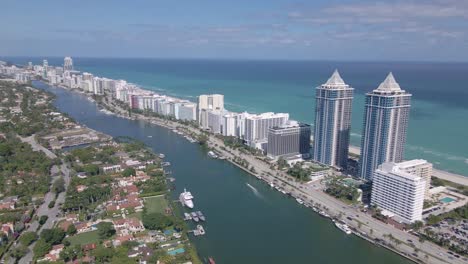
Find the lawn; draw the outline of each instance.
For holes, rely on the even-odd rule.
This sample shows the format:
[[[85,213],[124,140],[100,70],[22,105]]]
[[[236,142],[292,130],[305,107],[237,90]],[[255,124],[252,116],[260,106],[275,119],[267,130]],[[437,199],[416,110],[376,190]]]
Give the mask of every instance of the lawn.
[[[162,195],[158,196],[148,197],[144,198],[145,202],[145,208],[146,206],[148,212],[151,213],[155,212],[164,214],[166,209],[168,205],[164,195]]]
[[[98,235],[98,231],[97,230],[95,231],[87,232],[79,234],[73,236],[68,238],[72,246],[73,245],[82,245],[92,243],[96,243],[100,240]]]

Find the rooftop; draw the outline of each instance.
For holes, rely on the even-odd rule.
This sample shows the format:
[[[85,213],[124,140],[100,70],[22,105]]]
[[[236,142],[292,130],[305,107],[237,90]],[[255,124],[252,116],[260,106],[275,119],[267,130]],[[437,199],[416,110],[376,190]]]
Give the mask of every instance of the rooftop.
[[[387,76],[385,80],[381,83],[377,89],[373,91],[380,92],[404,92],[400,87],[400,86],[396,81],[391,71]]]

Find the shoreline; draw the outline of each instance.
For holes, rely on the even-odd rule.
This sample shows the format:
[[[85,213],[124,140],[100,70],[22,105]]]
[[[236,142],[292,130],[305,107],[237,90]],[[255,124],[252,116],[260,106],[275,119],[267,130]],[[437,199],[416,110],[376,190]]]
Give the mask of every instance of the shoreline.
[[[231,157],[241,157],[247,159],[250,164],[255,167],[258,172],[267,171],[264,167],[269,165],[249,154],[244,154],[240,153],[235,150],[227,151],[220,148],[225,145],[220,139],[210,134],[207,141],[209,148],[213,148],[224,156],[231,163],[259,179],[265,181],[265,184],[282,182],[286,186],[291,187],[291,197],[296,198],[303,198],[311,201],[311,204],[305,204],[307,207],[320,204],[323,209],[328,211],[332,217],[339,215],[337,212],[341,213],[340,209],[347,205],[321,192],[317,192],[315,196],[300,189],[304,188],[290,176],[281,171],[274,171],[278,172],[277,176],[272,176],[275,174],[265,174],[262,178],[262,174],[254,173],[246,168],[235,162]],[[174,130],[178,127],[182,127],[193,133],[201,133],[201,130],[175,121],[167,120],[156,117],[149,117],[136,113],[132,113],[132,116],[124,115],[129,112],[120,109],[116,109],[117,107],[109,105],[104,102],[97,102],[92,99],[89,94],[69,90],[81,94],[95,102],[98,106],[108,110],[113,110],[112,114],[127,119],[145,121],[169,129]],[[392,244],[386,245],[382,245],[376,241],[379,235],[371,236],[367,236],[366,230],[353,222],[348,224],[353,228],[360,231],[354,232],[357,236],[369,241],[373,241],[373,244],[382,246],[410,260],[417,262],[422,262],[422,259],[417,260],[407,253],[409,251],[395,249]],[[445,263],[439,257],[431,254],[430,251],[426,253],[434,259],[429,263]],[[390,233],[401,233],[404,231],[397,230],[393,227],[390,227]],[[331,210],[332,205],[339,205],[334,207],[335,211]],[[368,226],[368,231],[373,229]],[[378,225],[385,225],[383,222]],[[396,237],[402,238],[397,234]]]
[[[432,177],[434,177],[449,181],[466,186],[468,186],[468,176],[463,176],[463,175],[450,172],[441,170],[439,169],[433,168]],[[360,151],[359,147],[350,145],[349,148],[349,153],[351,154],[360,155]]]

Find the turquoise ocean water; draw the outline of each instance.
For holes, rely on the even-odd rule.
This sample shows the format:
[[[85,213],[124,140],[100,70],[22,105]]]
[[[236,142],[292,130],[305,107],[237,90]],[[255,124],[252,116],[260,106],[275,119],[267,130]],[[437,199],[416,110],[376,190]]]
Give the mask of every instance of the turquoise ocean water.
[[[346,82],[355,88],[352,119],[352,145],[359,146],[362,128],[364,95],[379,85],[391,70],[402,88],[413,94],[410,121],[405,159],[420,158],[429,160],[437,168],[468,176],[468,63],[364,62],[306,61],[195,60],[79,58],[74,58],[75,68],[108,78],[123,79],[161,93],[195,101],[197,95],[205,93],[220,93],[225,95],[225,103],[228,110],[237,111],[262,112],[269,111],[290,113],[292,119],[313,124],[315,103],[314,94],[315,87],[325,82],[334,69],[338,69]],[[41,64],[42,58],[2,58],[23,65],[28,61]],[[50,65],[62,65],[63,58],[47,58]]]

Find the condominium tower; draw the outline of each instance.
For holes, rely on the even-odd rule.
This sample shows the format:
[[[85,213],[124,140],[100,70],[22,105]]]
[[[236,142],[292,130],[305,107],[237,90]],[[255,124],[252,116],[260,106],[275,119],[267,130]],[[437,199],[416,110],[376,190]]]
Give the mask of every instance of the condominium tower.
[[[384,162],[400,162],[403,160],[404,148],[406,141],[408,123],[410,107],[411,94],[401,89],[390,72],[386,79],[379,86],[379,87],[366,95],[363,128],[363,133],[361,141],[361,153],[359,165],[359,173],[361,178],[368,180],[372,180],[373,171]]]
[[[73,61],[71,57],[65,57],[64,60],[64,68],[63,66],[64,71],[72,71],[73,69]]]
[[[312,158],[316,161],[338,168],[345,169],[347,164],[349,143],[351,120],[351,114],[353,95],[353,88],[346,84],[340,76],[336,69],[326,83],[316,88],[316,103],[315,118],[314,141],[314,145]]]
[[[392,162],[381,164],[374,172],[371,199],[371,204],[376,206],[384,211],[381,213],[391,216],[396,216],[398,221],[400,220],[406,223],[411,223],[415,221],[420,221],[422,218],[423,205],[425,193],[426,180],[420,176],[409,173],[405,171],[399,165]]]
[[[198,119],[200,124],[202,128],[207,128],[208,118],[208,111],[224,111],[224,95],[218,94],[214,94],[210,95],[200,95],[198,99]]]

